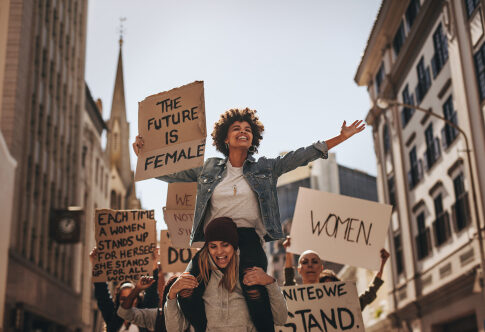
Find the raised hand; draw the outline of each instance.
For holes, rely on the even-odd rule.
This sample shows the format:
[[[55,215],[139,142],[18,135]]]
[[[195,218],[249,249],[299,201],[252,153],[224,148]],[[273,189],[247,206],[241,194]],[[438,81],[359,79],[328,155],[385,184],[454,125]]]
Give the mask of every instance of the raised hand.
[[[364,130],[365,128],[365,123],[361,123],[364,121],[362,120],[355,120],[350,126],[346,126],[346,121],[343,122],[340,133],[347,139],[354,135],[355,134],[360,132]]]
[[[136,286],[134,287],[139,291],[141,291],[146,289],[150,287],[155,281],[156,280],[152,278],[154,277],[148,276],[142,276],[137,282]]]
[[[97,255],[98,251],[97,252],[97,247],[94,247],[91,251],[89,255],[89,258],[92,266],[93,268],[97,259]]]
[[[286,251],[287,249],[287,248],[291,246],[291,238],[288,234],[288,236],[285,237],[287,238],[283,241],[282,245],[285,249]]]
[[[144,144],[143,138],[139,135],[137,135],[135,139],[135,141],[132,145],[134,151],[137,156],[138,156]]]

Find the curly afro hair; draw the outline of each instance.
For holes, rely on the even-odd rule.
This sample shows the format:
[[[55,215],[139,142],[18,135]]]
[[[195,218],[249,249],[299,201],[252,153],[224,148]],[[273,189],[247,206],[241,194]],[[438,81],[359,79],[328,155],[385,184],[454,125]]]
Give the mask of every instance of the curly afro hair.
[[[257,111],[247,108],[243,109],[230,109],[223,113],[215,124],[211,135],[213,139],[213,144],[217,150],[226,156],[230,155],[225,143],[229,127],[236,121],[242,122],[245,121],[251,126],[253,136],[252,145],[255,149],[247,153],[251,154],[257,152],[264,130],[264,126],[256,115]]]

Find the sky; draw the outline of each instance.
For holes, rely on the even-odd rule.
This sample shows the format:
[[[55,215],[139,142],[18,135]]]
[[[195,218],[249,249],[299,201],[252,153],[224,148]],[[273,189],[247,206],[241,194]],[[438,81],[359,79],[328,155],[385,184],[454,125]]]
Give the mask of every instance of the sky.
[[[138,131],[138,102],[150,95],[171,89],[198,80],[204,80],[207,129],[209,134],[219,115],[229,108],[244,107],[255,108],[266,129],[257,156],[274,157],[285,151],[290,151],[317,141],[331,138],[338,135],[343,121],[365,120],[370,107],[370,100],[365,87],[358,87],[353,80],[379,7],[381,0],[302,0],[298,1],[280,0],[142,0],[93,0],[88,3],[87,49],[85,78],[94,98],[101,98],[103,105],[103,119],[109,119],[119,49],[120,19],[125,17],[123,39],[123,63],[127,117],[130,124],[130,147]],[[372,127],[367,127],[364,131],[331,150],[336,153],[338,163],[376,176],[376,161],[372,138]],[[154,209],[158,228],[166,228],[163,222],[162,208],[165,204],[167,184],[154,178],[136,183],[138,196],[144,209]],[[205,154],[206,158],[222,155],[213,148],[209,135]],[[136,163],[136,156],[132,153],[131,159],[133,170]]]

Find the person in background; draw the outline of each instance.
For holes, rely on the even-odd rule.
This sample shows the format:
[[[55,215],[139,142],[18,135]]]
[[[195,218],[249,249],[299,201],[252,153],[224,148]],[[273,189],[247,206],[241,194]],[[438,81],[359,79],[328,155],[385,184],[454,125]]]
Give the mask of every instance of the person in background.
[[[114,301],[109,290],[107,282],[95,282],[94,285],[95,290],[94,295],[101,313],[105,322],[107,332],[115,332],[130,331],[128,332],[146,331],[118,316],[116,313],[120,305],[131,293],[135,286],[132,282],[123,282],[117,288]],[[152,287],[149,292],[147,290],[148,295],[146,299],[140,294],[132,301],[132,305],[142,307],[155,306],[155,309],[158,305],[158,295],[152,293],[156,291],[156,287]],[[158,249],[154,251],[154,257],[153,274],[157,276],[158,280],[158,268],[157,264],[158,258]],[[93,268],[97,258],[97,249],[95,246],[90,254],[90,261]]]
[[[365,125],[360,121],[356,121],[347,127],[345,120],[340,129],[340,134],[323,142],[319,141],[276,158],[268,158],[262,157],[257,160],[253,157],[257,150],[263,137],[264,127],[253,109],[231,109],[223,113],[215,124],[212,134],[213,144],[226,158],[209,158],[205,161],[204,166],[157,178],[167,182],[197,182],[197,200],[190,243],[204,241],[204,228],[210,220],[219,217],[230,217],[237,224],[240,242],[240,262],[241,266],[239,278],[251,317],[258,332],[274,332],[274,325],[271,315],[268,296],[265,287],[257,286],[248,287],[242,282],[245,273],[254,267],[259,267],[266,271],[268,262],[262,246],[262,241],[273,241],[284,237],[280,221],[276,185],[279,176],[319,158],[327,158],[328,150],[336,146],[364,129]],[[178,299],[185,316],[198,331],[204,331],[207,323],[202,299],[189,292],[182,292]],[[197,268],[199,255],[196,254],[186,270],[192,275],[198,276]],[[133,148],[136,154],[143,150],[143,137],[137,136]],[[191,312],[187,308],[193,308],[194,303],[198,303],[198,309]]]
[[[325,270],[321,259],[317,253],[311,250],[307,250],[301,254],[298,263],[298,273],[301,275],[303,284],[309,284],[321,282],[335,282],[340,280],[332,270]],[[382,275],[384,267],[390,255],[385,249],[381,249],[380,254],[381,261],[380,268],[368,289],[363,293],[359,297],[360,306],[362,310],[376,299],[378,290],[383,285]],[[284,285],[289,286],[296,285],[296,281],[294,280],[295,272],[292,264],[294,255],[286,250],[291,244],[291,239],[288,235],[283,244],[286,251],[285,272],[285,280]]]
[[[156,279],[144,276],[140,278],[136,285],[118,309],[118,315],[126,321],[133,323],[140,327],[146,328],[151,331],[160,332],[166,332],[167,330],[165,324],[165,312],[164,307],[167,297],[168,292],[173,283],[177,280],[178,275],[173,275],[160,290],[159,296],[161,300],[158,308],[135,308],[133,305],[140,293],[151,288],[152,286],[156,284]],[[188,327],[185,331],[189,331]]]

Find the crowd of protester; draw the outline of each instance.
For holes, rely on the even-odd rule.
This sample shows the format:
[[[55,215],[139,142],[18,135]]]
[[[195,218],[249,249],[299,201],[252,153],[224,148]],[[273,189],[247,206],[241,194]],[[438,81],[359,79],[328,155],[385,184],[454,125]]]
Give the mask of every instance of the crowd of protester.
[[[276,185],[279,176],[319,158],[327,158],[329,150],[365,129],[361,121],[355,121],[349,127],[344,120],[338,136],[303,147],[277,158],[254,158],[262,139],[264,127],[253,109],[230,109],[221,115],[212,132],[213,145],[226,158],[208,158],[202,166],[157,178],[167,182],[197,182],[197,199],[190,242],[204,242],[203,246],[192,259],[184,273],[172,277],[165,282],[163,266],[153,265],[153,275],[140,278],[136,284],[124,283],[118,286],[113,300],[106,283],[95,283],[95,297],[106,324],[106,331],[155,331],[262,332],[275,332],[274,325],[283,325],[287,319],[288,312],[285,300],[279,286],[274,278],[266,273],[268,260],[262,246],[265,241],[284,240],[284,235],[280,221]],[[325,269],[317,252],[307,251],[299,257],[298,270],[304,284],[332,281],[338,281],[337,275]],[[376,298],[376,293],[382,282],[382,270],[389,255],[384,249],[381,253],[381,267],[369,289],[359,298],[362,309]],[[294,285],[294,268],[291,264],[293,259],[288,252],[285,285]],[[133,148],[137,155],[143,150],[144,142],[142,136],[137,136]],[[97,253],[94,248],[91,256],[93,263]],[[284,243],[285,248],[290,245],[289,237]]]

